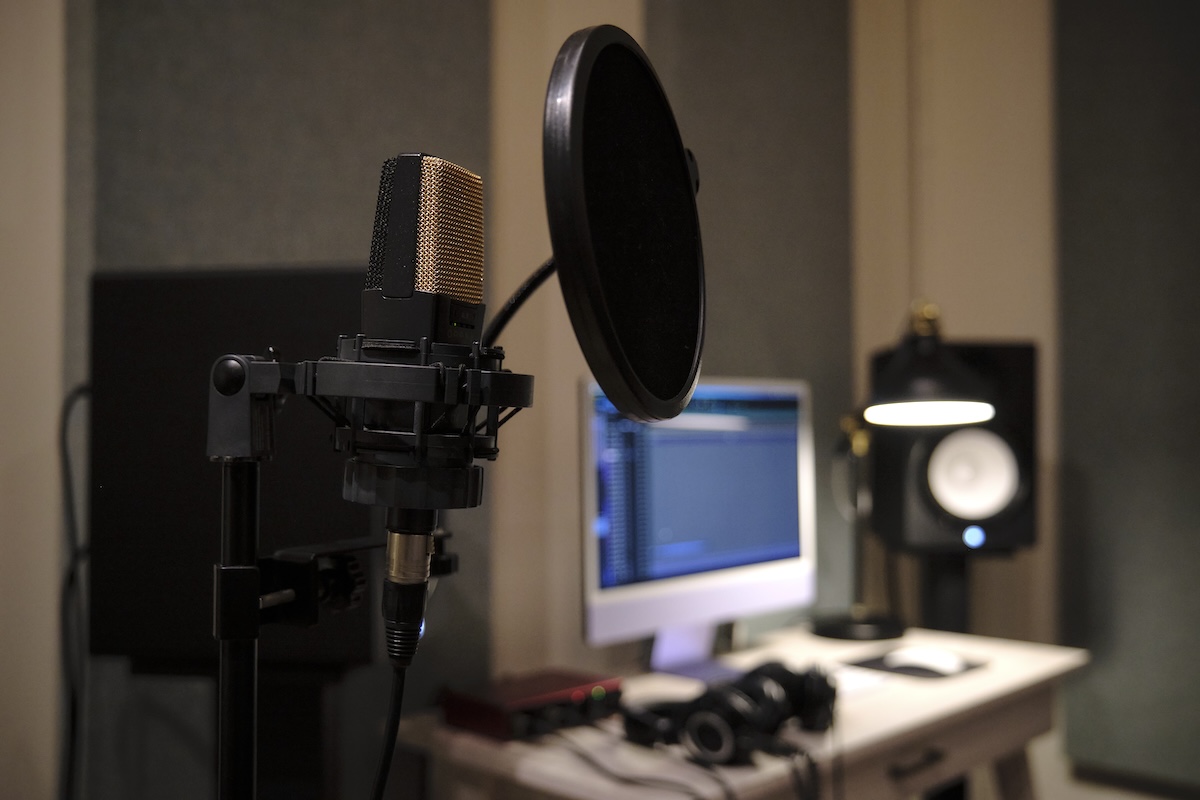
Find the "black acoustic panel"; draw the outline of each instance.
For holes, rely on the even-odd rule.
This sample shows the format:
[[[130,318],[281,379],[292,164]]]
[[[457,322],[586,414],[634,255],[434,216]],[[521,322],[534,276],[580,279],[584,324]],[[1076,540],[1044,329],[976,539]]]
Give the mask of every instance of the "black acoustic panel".
[[[906,551],[956,553],[976,551],[1008,551],[1033,544],[1036,534],[1036,350],[1031,343],[945,343],[946,351],[960,360],[984,382],[986,394],[997,410],[992,421],[968,428],[873,428],[871,442],[872,529],[889,545]],[[1015,467],[1015,479],[1003,502],[976,513],[948,500],[945,492],[930,482],[930,462],[956,447],[975,448],[1008,458]],[[963,533],[972,525],[982,530],[984,538],[976,547],[967,547]],[[871,373],[878,376],[890,355],[890,351],[875,355]]]
[[[142,670],[206,671],[216,665],[217,646],[212,637],[212,565],[219,560],[221,468],[206,457],[208,374],[215,359],[225,353],[260,354],[273,345],[284,360],[296,361],[334,354],[338,334],[357,331],[363,272],[357,270],[282,270],[258,272],[153,272],[95,276],[92,287],[92,384],[90,500],[91,652],[130,656]],[[277,415],[275,459],[261,466],[261,555],[283,547],[368,535],[369,510],[341,498],[343,460],[331,444],[332,423],[301,397],[290,397]],[[362,608],[330,616],[313,629],[272,626],[263,629],[260,652],[264,662],[335,667],[369,661],[369,635],[374,609]]]

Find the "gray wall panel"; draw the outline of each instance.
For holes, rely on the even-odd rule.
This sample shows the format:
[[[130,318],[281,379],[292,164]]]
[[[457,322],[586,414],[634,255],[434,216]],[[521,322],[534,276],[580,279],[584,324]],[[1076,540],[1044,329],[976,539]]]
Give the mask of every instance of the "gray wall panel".
[[[1063,631],[1069,643],[1090,647],[1095,661],[1067,693],[1067,752],[1081,766],[1200,789],[1196,742],[1200,740],[1200,684],[1195,680],[1200,644],[1195,632],[1200,613],[1200,492],[1198,485],[1200,374],[1194,363],[1200,344],[1200,77],[1200,8],[1195,3],[1059,0],[1057,21],[1063,395]]]
[[[702,178],[699,200],[704,239],[708,308],[704,374],[804,378],[813,385],[818,476],[819,588],[821,606],[844,608],[849,599],[850,544],[846,522],[837,513],[828,480],[839,416],[851,407],[851,303],[849,191],[848,6],[839,0],[816,0],[804,3],[652,0],[647,3],[647,48],[673,105],[686,145],[696,153]]]
[[[486,167],[488,4],[479,0],[431,3],[358,0],[337,3],[292,0],[152,2],[100,0],[96,16],[97,263],[99,268],[278,263],[366,263],[380,164],[399,151],[425,150],[482,173]]]

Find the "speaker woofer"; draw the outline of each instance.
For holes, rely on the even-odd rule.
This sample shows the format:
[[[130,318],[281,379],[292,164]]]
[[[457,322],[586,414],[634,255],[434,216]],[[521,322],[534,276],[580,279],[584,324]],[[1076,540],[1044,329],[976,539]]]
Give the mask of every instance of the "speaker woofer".
[[[928,486],[933,499],[949,513],[963,520],[978,521],[989,519],[1003,511],[1017,496],[1021,483],[1019,466],[1013,450],[1003,438],[988,429],[966,428],[951,433],[937,443],[930,456],[927,471]]]

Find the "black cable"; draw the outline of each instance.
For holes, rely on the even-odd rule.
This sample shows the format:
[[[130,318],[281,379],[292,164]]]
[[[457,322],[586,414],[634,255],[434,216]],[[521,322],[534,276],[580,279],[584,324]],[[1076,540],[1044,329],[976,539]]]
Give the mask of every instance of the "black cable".
[[[687,784],[662,778],[618,772],[602,762],[571,738],[559,731],[555,731],[548,734],[564,743],[571,752],[598,772],[613,781],[625,785],[639,786],[647,788],[654,788],[682,793],[696,800],[704,800],[703,796],[694,788]]]
[[[62,800],[72,800],[76,795],[75,785],[79,746],[79,723],[81,700],[81,682],[76,672],[72,632],[73,628],[71,609],[75,595],[76,584],[73,568],[69,567],[64,578],[60,596],[60,643],[65,701],[64,718],[64,729],[61,743],[59,793]]]
[[[832,792],[833,800],[844,800],[844,755],[842,749],[842,739],[840,723],[835,719],[829,734],[833,740],[832,746],[833,760],[831,765],[832,783]]]
[[[372,796],[372,800],[383,800],[396,744],[401,714],[406,672],[406,668],[393,665],[393,677],[388,716],[384,733],[384,740]]]
[[[790,759],[791,776],[798,800],[816,800],[819,796],[819,777],[815,762],[805,750],[798,750]]]
[[[64,399],[59,420],[59,446],[64,526],[67,554],[60,595],[60,651],[65,703],[65,715],[60,764],[59,795],[62,800],[72,800],[76,795],[76,782],[80,748],[80,719],[85,687],[85,630],[86,612],[84,596],[80,590],[79,569],[87,551],[81,544],[75,507],[74,485],[69,443],[69,425],[72,410],[81,399],[90,395],[90,385],[76,386]]]
[[[514,293],[486,327],[482,341],[484,347],[493,347],[497,338],[514,314],[533,293],[556,270],[556,263],[552,257],[536,269],[532,274]]]
[[[721,789],[726,800],[737,800],[736,793],[733,787],[726,778],[719,773],[715,764],[699,764],[706,769],[706,774],[716,782]]]

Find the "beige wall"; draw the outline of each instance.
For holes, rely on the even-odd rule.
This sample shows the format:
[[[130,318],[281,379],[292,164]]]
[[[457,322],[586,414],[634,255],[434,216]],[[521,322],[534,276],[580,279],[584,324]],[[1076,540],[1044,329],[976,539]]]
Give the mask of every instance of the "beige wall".
[[[56,433],[56,412],[62,395],[65,117],[65,31],[63,3],[2,0],[0,4],[0,199],[0,445],[0,591],[0,787],[4,797],[47,798],[54,792],[58,711],[57,621],[60,543]]]
[[[1048,0],[972,3],[949,0],[854,0],[852,7],[852,160],[856,389],[863,396],[869,353],[898,339],[910,301],[924,297],[941,305],[946,338],[1029,339],[1039,346],[1039,544],[1011,559],[978,559],[972,565],[974,631],[1047,641],[1056,637],[1056,476],[1058,465],[1058,362],[1052,111],[1052,12]]]
[[[614,654],[589,653],[579,641],[580,591],[578,437],[576,416],[578,384],[588,371],[569,324],[556,278],[549,280],[514,319],[498,342],[509,354],[505,367],[535,376],[535,404],[502,429],[499,460],[488,468],[486,493],[492,517],[493,671],[499,675],[537,668],[550,663],[585,665]],[[618,25],[640,40],[644,25],[642,0],[598,4],[587,0],[494,0],[492,7],[492,127],[491,176],[487,189],[488,300],[494,310],[551,253],[542,184],[541,137],[545,90],[555,56],[566,38],[578,29],[602,23]]]

